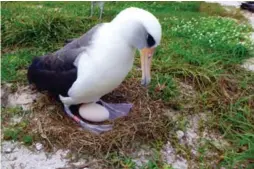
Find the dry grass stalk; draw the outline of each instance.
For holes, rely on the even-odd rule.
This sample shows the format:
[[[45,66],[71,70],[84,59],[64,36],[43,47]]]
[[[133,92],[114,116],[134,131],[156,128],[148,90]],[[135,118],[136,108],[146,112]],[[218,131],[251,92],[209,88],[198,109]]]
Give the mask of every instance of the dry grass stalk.
[[[119,102],[130,102],[134,104],[134,106],[130,114],[126,117],[118,119],[113,122],[114,126],[113,130],[98,136],[81,129],[74,121],[65,115],[59,103],[58,105],[53,99],[45,95],[38,101],[34,105],[34,117],[31,121],[30,127],[36,128],[35,132],[43,131],[43,135],[47,138],[45,143],[50,150],[51,146],[51,143],[58,148],[67,148],[71,150],[82,152],[89,152],[89,154],[108,153],[114,150],[126,150],[132,148],[135,142],[148,144],[155,140],[162,139],[160,140],[166,141],[170,129],[168,126],[169,119],[164,114],[163,110],[165,106],[161,100],[153,100],[148,96],[146,88],[141,87],[138,80],[132,79],[127,81],[126,81],[117,89],[113,92],[103,97],[104,101],[116,103]],[[38,120],[40,122],[41,128],[38,124]]]

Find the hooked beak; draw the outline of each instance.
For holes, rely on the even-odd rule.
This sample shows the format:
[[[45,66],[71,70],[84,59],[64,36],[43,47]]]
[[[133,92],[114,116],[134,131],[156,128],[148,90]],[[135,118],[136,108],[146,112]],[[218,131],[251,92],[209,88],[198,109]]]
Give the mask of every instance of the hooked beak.
[[[155,48],[145,48],[140,51],[141,55],[141,63],[142,73],[142,77],[141,84],[145,86],[146,86],[150,83],[151,79],[151,63]]]

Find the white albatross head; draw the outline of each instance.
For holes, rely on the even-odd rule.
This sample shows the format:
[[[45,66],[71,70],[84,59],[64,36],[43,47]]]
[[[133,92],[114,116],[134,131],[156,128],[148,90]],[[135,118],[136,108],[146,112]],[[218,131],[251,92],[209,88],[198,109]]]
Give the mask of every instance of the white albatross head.
[[[147,11],[139,8],[131,7],[120,12],[111,22],[121,26],[122,35],[128,42],[130,46],[139,50],[141,55],[142,80],[141,83],[142,85],[146,86],[150,83],[151,79],[151,63],[152,59],[155,49],[160,43],[162,34],[162,30],[161,25],[158,20],[154,15]]]

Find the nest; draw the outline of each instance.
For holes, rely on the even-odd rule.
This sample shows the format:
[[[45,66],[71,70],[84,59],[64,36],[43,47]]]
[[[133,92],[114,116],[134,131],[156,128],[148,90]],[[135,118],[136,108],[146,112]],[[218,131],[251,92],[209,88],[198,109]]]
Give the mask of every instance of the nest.
[[[83,129],[65,114],[60,104],[58,103],[52,98],[45,95],[36,102],[33,106],[33,119],[31,120],[30,127],[33,128],[33,132],[40,133],[39,139],[43,138],[45,142],[46,147],[50,149],[54,147],[61,148],[66,148],[81,153],[89,152],[89,154],[108,153],[114,151],[129,151],[133,148],[135,148],[135,143],[149,144],[156,140],[166,141],[167,140],[170,127],[168,126],[169,122],[169,118],[164,115],[164,111],[165,106],[161,100],[153,100],[150,98],[146,89],[140,85],[140,82],[135,79],[130,79],[124,82],[121,86],[111,93],[101,98],[108,103],[129,102],[135,104],[128,116],[117,119],[112,122],[114,126],[112,131],[106,132],[100,135],[96,135]]]

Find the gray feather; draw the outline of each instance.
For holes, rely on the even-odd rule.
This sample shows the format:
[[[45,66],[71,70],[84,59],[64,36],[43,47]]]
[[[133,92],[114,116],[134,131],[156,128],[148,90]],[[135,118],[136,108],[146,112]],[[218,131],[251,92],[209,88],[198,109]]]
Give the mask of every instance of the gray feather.
[[[87,32],[79,38],[75,39],[69,43],[65,45],[62,49],[59,50],[52,54],[55,55],[58,57],[66,56],[71,57],[76,57],[82,52],[86,49],[84,48],[89,46],[91,41],[93,37],[93,36],[98,29],[98,28],[102,26],[104,24],[98,24],[92,28]]]
[[[53,53],[49,54],[39,57],[35,57],[32,63],[29,67],[27,76],[28,76],[29,83],[34,83],[39,90],[46,90],[53,94],[57,96],[60,94],[63,96],[67,96],[67,92],[77,78],[77,69],[74,63],[80,53],[85,52],[86,48],[89,46],[94,35],[98,29],[102,24],[98,24],[91,29],[86,33],[79,38],[76,39],[66,45],[61,49]]]

